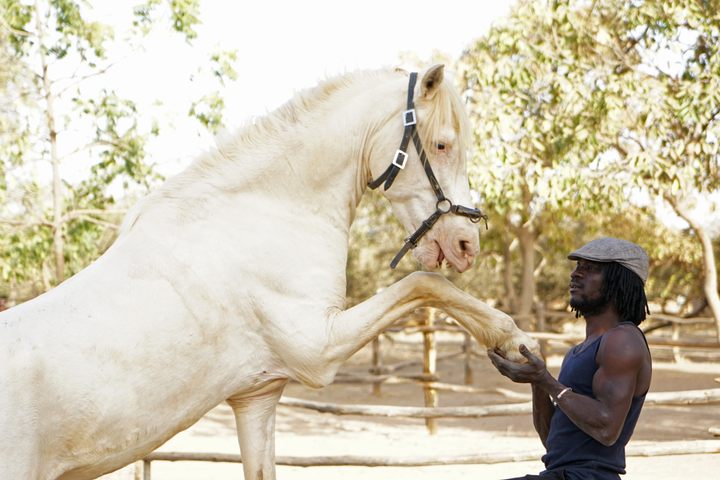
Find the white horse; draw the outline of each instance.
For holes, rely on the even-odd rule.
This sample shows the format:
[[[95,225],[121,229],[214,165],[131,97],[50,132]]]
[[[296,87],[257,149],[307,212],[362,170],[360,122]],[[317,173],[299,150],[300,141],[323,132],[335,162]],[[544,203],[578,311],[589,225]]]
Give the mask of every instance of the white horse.
[[[234,411],[246,479],[274,479],[274,425],[276,405],[289,378],[317,388],[329,384],[344,361],[391,324],[420,306],[434,306],[445,310],[486,346],[501,348],[515,359],[520,342],[537,350],[537,344],[517,328],[511,318],[468,295],[437,274],[416,272],[352,308],[345,307],[347,237],[356,207],[369,182],[382,176],[391,160],[398,166],[387,169],[385,194],[398,217],[410,233],[419,227],[426,235],[407,244],[425,269],[437,268],[444,258],[459,271],[469,269],[478,250],[477,211],[456,205],[470,202],[465,160],[469,129],[460,99],[444,79],[442,65],[425,71],[408,95],[408,73],[397,71],[361,72],[331,80],[305,92],[189,166],[129,212],[117,241],[100,259],[52,291],[0,314],[0,480],[91,479],[140,459],[225,400]],[[432,186],[416,152],[394,154],[401,137],[411,129],[415,115],[423,145],[429,146],[427,168],[437,174],[437,185]]]

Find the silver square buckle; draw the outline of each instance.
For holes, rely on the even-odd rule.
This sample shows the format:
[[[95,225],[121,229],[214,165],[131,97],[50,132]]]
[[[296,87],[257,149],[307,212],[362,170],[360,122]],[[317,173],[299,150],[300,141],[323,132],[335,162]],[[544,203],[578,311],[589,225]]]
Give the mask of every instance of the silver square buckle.
[[[396,166],[401,169],[404,169],[408,157],[407,153],[403,151],[398,149],[392,162],[392,164]]]
[[[403,112],[403,118],[404,126],[408,126],[417,124],[416,123],[416,116],[415,109],[411,109]]]

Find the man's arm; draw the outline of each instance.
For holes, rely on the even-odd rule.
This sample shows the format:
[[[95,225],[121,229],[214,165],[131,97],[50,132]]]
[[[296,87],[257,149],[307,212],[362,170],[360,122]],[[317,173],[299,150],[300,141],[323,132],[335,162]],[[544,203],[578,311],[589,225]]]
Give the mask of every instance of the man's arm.
[[[532,384],[533,424],[542,442],[543,446],[547,447],[546,443],[550,428],[550,422],[555,409],[548,394],[536,384]]]
[[[496,368],[505,376],[518,383],[531,383],[533,410],[533,424],[543,444],[545,446],[550,427],[550,422],[555,408],[552,403],[550,395],[554,397],[564,388],[547,370],[545,362],[539,357],[532,354],[525,346],[521,344],[520,353],[528,359],[527,363],[520,364],[508,360],[497,350],[488,350],[488,356]]]
[[[614,444],[621,432],[636,388],[638,373],[642,367],[645,351],[644,342],[636,335],[624,329],[617,329],[607,333],[597,354],[598,369],[593,378],[593,391],[595,399],[569,390],[557,400],[558,407],[584,432],[599,442],[608,446]],[[558,395],[565,387],[547,372],[544,362],[526,349],[521,347],[520,351],[528,360],[528,364],[521,364],[509,361],[492,351],[487,352],[492,362],[501,373],[515,382],[533,384],[533,416],[536,429],[543,440],[541,429],[549,426],[552,404],[548,405],[542,401],[542,391],[556,400]]]
[[[556,403],[575,425],[603,445],[609,446],[615,443],[620,435],[636,390],[638,375],[643,365],[646,349],[643,341],[635,333],[625,329],[614,329],[606,333],[596,357],[598,368],[593,378],[593,392],[595,399],[569,391]]]

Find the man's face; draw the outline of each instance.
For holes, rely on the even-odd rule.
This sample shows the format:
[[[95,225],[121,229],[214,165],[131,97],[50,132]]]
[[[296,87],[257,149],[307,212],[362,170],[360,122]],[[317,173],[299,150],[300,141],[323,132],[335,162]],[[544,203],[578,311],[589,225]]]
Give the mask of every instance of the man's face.
[[[600,313],[606,308],[608,302],[602,292],[602,287],[604,267],[603,263],[580,259],[578,259],[576,267],[570,276],[569,294],[570,292],[570,306],[584,316]]]

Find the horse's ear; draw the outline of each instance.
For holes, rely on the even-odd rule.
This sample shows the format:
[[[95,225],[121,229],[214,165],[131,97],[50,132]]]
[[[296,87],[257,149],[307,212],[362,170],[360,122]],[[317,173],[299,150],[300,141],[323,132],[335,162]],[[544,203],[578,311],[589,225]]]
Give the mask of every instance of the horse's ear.
[[[425,72],[422,78],[421,87],[420,98],[428,100],[432,99],[437,92],[444,77],[444,64],[439,64],[431,67]]]

